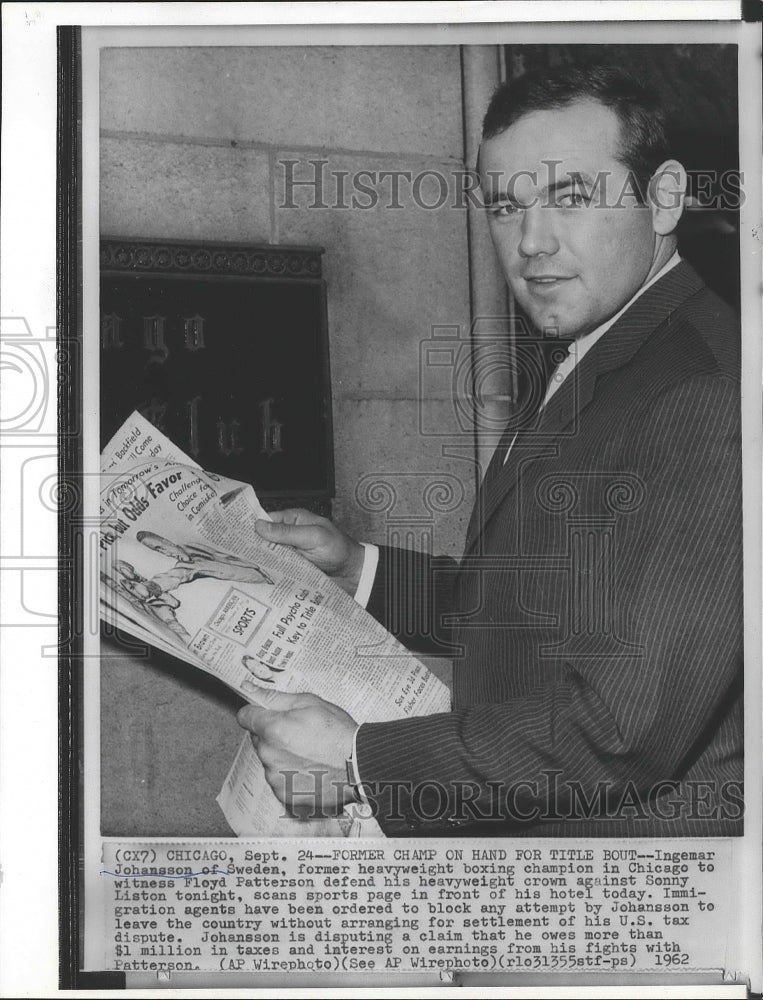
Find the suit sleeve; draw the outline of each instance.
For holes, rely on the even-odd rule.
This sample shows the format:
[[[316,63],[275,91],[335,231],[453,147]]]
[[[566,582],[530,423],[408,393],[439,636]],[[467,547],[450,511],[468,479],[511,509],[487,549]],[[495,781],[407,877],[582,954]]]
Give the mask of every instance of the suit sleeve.
[[[379,821],[389,836],[430,831],[465,832],[478,818],[500,819],[504,826],[558,817],[575,785],[589,795],[601,782],[615,796],[630,783],[646,796],[656,783],[682,776],[712,731],[740,674],[742,637],[741,460],[738,383],[715,376],[699,376],[665,390],[651,409],[649,423],[632,421],[619,454],[620,469],[636,469],[644,485],[644,501],[636,513],[619,521],[615,566],[617,615],[637,641],[638,651],[624,660],[592,656],[563,663],[554,679],[513,700],[429,717],[362,725],[357,736],[358,766],[367,796],[374,799]]]
[[[415,651],[431,655],[453,655],[453,630],[449,623],[449,617],[453,610],[453,596],[458,564],[448,557],[432,557],[416,551],[380,546],[377,571],[366,610],[407,647]]]

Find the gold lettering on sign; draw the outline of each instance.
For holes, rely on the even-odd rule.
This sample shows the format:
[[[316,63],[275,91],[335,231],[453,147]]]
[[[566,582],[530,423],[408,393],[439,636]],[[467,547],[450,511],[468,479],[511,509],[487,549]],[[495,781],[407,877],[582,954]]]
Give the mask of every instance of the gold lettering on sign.
[[[261,445],[260,452],[269,457],[277,453],[283,452],[282,437],[283,424],[271,416],[271,407],[274,401],[273,396],[259,402],[261,422]]]
[[[143,336],[145,349],[151,352],[152,356],[149,363],[154,364],[162,364],[166,360],[170,353],[165,341],[165,317],[161,315],[143,316]]]
[[[101,318],[101,344],[103,350],[120,350],[124,348],[124,343],[121,337],[121,331],[122,317],[114,313],[109,314],[103,314]]]
[[[184,319],[184,327],[185,349],[192,351],[197,351],[205,348],[204,335],[204,329],[205,319],[200,315],[195,315]]]
[[[188,422],[188,449],[193,457],[198,457],[200,451],[199,436],[198,408],[202,397],[198,395],[186,403],[186,410]]]
[[[219,417],[217,421],[217,443],[219,453],[227,457],[234,454],[240,454],[245,450],[240,442],[240,432],[241,426],[239,421],[233,418],[228,425],[223,418]]]

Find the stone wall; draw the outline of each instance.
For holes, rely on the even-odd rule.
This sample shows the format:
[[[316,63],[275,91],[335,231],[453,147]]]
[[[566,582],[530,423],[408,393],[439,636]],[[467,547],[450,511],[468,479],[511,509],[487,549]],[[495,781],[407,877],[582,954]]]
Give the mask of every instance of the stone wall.
[[[420,401],[420,347],[434,325],[465,327],[469,321],[469,271],[466,209],[456,204],[464,166],[460,53],[458,47],[150,48],[104,50],[101,65],[101,232],[105,235],[323,246],[328,299],[336,469],[335,518],[349,531],[371,541],[384,541],[388,512],[366,496],[377,477],[391,482],[396,498],[395,516],[421,515],[423,477],[456,476],[462,489],[433,513],[425,505],[438,549],[455,554],[461,549],[473,491],[474,471],[471,461],[443,457],[440,440],[420,430],[420,405],[424,405],[426,427],[447,426],[453,405],[440,373],[426,372]],[[398,172],[397,194],[390,173]],[[473,446],[467,431],[465,453]]]

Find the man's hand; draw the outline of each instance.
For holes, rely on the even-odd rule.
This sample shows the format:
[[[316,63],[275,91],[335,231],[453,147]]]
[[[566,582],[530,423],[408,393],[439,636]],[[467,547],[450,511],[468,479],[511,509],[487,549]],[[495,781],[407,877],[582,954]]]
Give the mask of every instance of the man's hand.
[[[347,781],[346,759],[351,756],[356,723],[350,715],[337,706],[311,694],[290,694],[274,691],[261,694],[264,707],[247,705],[238,712],[238,723],[251,732],[253,744],[264,766],[266,779],[281,802],[285,804],[293,815],[306,818],[336,814],[354,798],[353,788]]]
[[[270,542],[289,545],[296,549],[353,597],[357,590],[364,561],[364,549],[362,545],[338,529],[330,520],[302,509],[289,509],[271,512],[272,521],[258,520],[255,528],[261,537]]]

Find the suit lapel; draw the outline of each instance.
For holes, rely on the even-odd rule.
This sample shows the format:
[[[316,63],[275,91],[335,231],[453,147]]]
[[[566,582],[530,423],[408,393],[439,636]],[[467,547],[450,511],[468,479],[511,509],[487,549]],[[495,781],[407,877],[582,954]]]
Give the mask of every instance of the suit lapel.
[[[680,304],[702,287],[703,281],[686,262],[681,262],[639,297],[590,350],[552,397],[547,406],[527,426],[518,431],[508,460],[504,463],[504,457],[515,433],[510,426],[498,446],[477,496],[467,536],[466,554],[475,548],[483,531],[500,506],[510,497],[518,482],[519,466],[525,468],[528,462],[556,455],[557,441],[562,432],[575,433],[585,410],[595,396],[598,381],[604,375],[626,365],[642,346]]]

